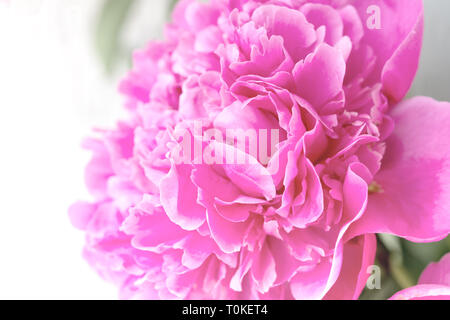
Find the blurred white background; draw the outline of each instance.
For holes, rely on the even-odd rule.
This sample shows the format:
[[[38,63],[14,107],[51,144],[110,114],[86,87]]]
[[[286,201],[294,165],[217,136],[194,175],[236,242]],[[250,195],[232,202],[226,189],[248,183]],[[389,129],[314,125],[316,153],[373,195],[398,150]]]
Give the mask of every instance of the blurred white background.
[[[0,0],[0,241],[0,299],[116,299],[118,290],[99,278],[81,257],[83,234],[72,227],[67,216],[67,207],[76,200],[87,198],[83,180],[83,169],[90,155],[79,147],[82,138],[88,135],[91,127],[111,126],[121,111],[122,99],[116,90],[118,81],[125,71],[124,65],[111,77],[106,76],[93,48],[93,26],[102,0]],[[426,31],[421,67],[410,95],[428,95],[441,100],[450,100],[450,19],[450,0],[426,0]],[[166,18],[167,0],[145,0],[132,10],[133,20],[127,23],[121,38],[128,48],[142,47],[148,40],[160,37],[161,27]]]

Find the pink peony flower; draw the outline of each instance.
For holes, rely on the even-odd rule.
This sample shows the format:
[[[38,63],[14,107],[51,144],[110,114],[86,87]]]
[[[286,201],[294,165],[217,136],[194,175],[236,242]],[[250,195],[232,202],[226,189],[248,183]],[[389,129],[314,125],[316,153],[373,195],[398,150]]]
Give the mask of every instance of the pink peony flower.
[[[391,297],[391,300],[450,300],[450,253],[448,253],[437,263],[431,263],[423,272],[418,281],[418,285],[408,288],[396,293],[395,295]]]
[[[115,130],[99,131],[99,138],[86,140],[85,147],[93,151],[93,157],[86,170],[86,183],[95,201],[77,203],[69,209],[73,224],[86,232],[85,258],[103,277],[118,284],[123,298],[163,299],[353,299],[359,296],[369,275],[366,270],[374,261],[376,246],[374,232],[388,232],[416,241],[433,241],[444,237],[450,232],[450,139],[450,105],[421,97],[399,103],[409,88],[417,68],[422,37],[423,7],[419,0],[266,0],[212,0],[208,3],[186,0],[179,3],[165,32],[166,41],[153,43],[134,54],[134,67],[119,88],[126,95],[129,118],[119,123]],[[377,4],[382,16],[381,30],[368,28],[367,7]],[[229,129],[235,129],[233,139],[228,139]]]

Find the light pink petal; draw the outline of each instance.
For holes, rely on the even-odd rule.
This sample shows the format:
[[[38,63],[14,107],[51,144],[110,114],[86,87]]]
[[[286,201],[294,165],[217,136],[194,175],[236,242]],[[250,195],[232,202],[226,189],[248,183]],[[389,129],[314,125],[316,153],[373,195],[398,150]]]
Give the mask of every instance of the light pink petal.
[[[192,289],[192,286],[197,280],[200,276],[198,269],[190,270],[186,272],[179,274],[169,274],[168,278],[166,282],[168,290],[179,298],[183,299],[189,294]]]
[[[361,218],[367,206],[368,196],[368,187],[366,181],[358,174],[364,166],[357,162],[356,162],[349,165],[345,178],[343,186],[343,218],[341,222],[342,224],[337,237],[334,253],[331,265],[330,272],[326,286],[323,290],[323,297],[337,281],[341,271],[344,257],[344,237],[353,223]]]
[[[323,211],[323,193],[321,183],[313,165],[305,156],[303,151],[303,140],[300,140],[293,151],[288,152],[287,156],[288,160],[287,162],[284,182],[285,190],[282,197],[282,205],[277,212],[281,215],[287,217],[292,224],[298,228],[304,228],[318,219]]]
[[[305,99],[320,113],[320,108],[325,104],[342,92],[342,88],[346,67],[344,59],[339,50],[326,44],[321,44],[314,53],[310,54],[304,61],[300,61],[295,67],[293,71],[298,93],[301,97]]]
[[[436,101],[430,98],[418,97],[399,104],[392,113],[396,126],[393,134],[387,141],[387,151],[382,163],[382,169],[374,178],[380,190],[370,195],[367,211],[359,221],[351,229],[350,236],[368,233],[389,233],[404,237],[412,241],[434,241],[444,238],[450,231],[450,119],[450,103]]]
[[[177,244],[174,248],[178,248],[183,250],[182,263],[185,266],[190,269],[195,269],[201,266],[205,261],[214,251],[217,247],[214,242],[210,237],[205,237],[201,236],[196,232],[192,232],[184,241]]]
[[[132,243],[134,247],[142,250],[157,251],[167,246],[171,246],[176,242],[182,239],[187,235],[186,231],[182,229],[177,225],[170,221],[166,215],[162,212],[161,208],[155,208],[150,204],[148,199],[144,196],[144,200],[134,208],[130,209],[130,214],[120,227],[121,230],[125,233],[133,236]]]
[[[188,25],[192,30],[193,32],[197,32],[211,25],[217,24],[217,20],[219,16],[220,12],[219,8],[209,3],[202,3],[195,1],[188,1],[191,3],[186,7],[186,11],[184,12],[184,16]]]
[[[192,166],[183,164],[179,165],[174,164],[166,177],[161,181],[160,188],[160,194],[161,202],[169,218],[185,230],[194,230],[201,226],[205,220],[205,208],[201,206],[197,203],[197,188],[191,181]]]
[[[275,196],[276,192],[274,183],[270,174],[267,169],[254,158],[251,155],[245,154],[240,150],[229,145],[224,144],[214,143],[219,147],[224,148],[226,155],[231,154],[232,156],[236,155],[237,159],[247,157],[248,161],[244,164],[225,164],[223,168],[230,181],[232,182],[246,194],[255,197],[262,197],[268,200],[272,200]]]
[[[262,247],[259,253],[255,254],[254,259],[251,270],[254,279],[257,285],[258,291],[262,293],[267,293],[274,283],[277,277],[276,270],[276,263],[273,255],[271,249],[266,242]]]
[[[195,44],[195,49],[200,52],[212,52],[217,48],[221,41],[222,36],[219,29],[215,26],[209,26],[198,33]]]
[[[216,209],[214,205],[214,198],[206,191],[201,189],[199,192],[199,201],[207,208],[207,221],[212,237],[223,252],[231,254],[230,253],[238,252],[242,247],[252,225],[252,218],[242,222],[233,222],[223,217]]]
[[[325,25],[325,42],[331,45],[334,45],[342,38],[344,29],[343,22],[338,12],[332,7],[327,5],[312,3],[308,3],[301,7],[301,11],[305,16],[309,22],[313,24],[317,28]]]
[[[264,5],[257,8],[252,15],[252,19],[256,24],[258,26],[263,26],[266,28],[269,37],[273,35],[280,35],[284,40],[284,46],[290,54],[293,61],[298,61],[304,57],[308,49],[316,40],[316,36],[314,26],[308,22],[305,17],[301,12],[284,7],[272,5]]]
[[[86,167],[85,172],[85,182],[88,189],[95,197],[101,198],[105,197],[107,186],[107,182],[109,177],[113,175],[113,171],[109,154],[105,146],[104,142],[96,139],[86,139],[83,143],[83,147],[92,151],[92,158]]]
[[[210,228],[211,234],[217,244],[223,251],[227,253],[231,253],[239,251],[242,246],[251,224],[249,219],[243,222],[231,222],[222,217],[217,211],[213,210],[207,210],[207,221]]]
[[[70,206],[69,210],[69,217],[73,226],[81,230],[85,230],[97,208],[97,205],[84,202],[78,202]]]

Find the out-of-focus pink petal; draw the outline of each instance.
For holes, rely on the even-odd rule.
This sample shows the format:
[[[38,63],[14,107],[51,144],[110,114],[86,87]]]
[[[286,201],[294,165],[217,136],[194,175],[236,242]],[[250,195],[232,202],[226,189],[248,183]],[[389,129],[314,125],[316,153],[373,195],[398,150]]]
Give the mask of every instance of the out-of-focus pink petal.
[[[393,295],[389,300],[450,300],[450,287],[441,285],[436,285],[422,284],[405,289]]]
[[[97,207],[97,204],[92,204],[85,202],[77,202],[70,206],[69,211],[69,217],[73,226],[81,230],[85,230]]]
[[[448,253],[438,262],[430,263],[422,273],[419,279],[418,284],[434,284],[445,285],[450,287],[450,253]]]

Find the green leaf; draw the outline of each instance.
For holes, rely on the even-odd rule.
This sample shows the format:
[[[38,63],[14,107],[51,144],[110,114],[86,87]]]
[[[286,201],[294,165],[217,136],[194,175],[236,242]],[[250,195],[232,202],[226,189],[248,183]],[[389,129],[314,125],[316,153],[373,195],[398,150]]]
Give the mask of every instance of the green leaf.
[[[402,239],[403,254],[404,260],[404,264],[409,271],[413,274],[414,278],[418,279],[420,275],[429,263],[439,261],[441,257],[450,251],[449,243],[450,237],[447,238],[438,242],[426,243],[415,243]]]
[[[104,0],[103,6],[101,10],[95,34],[96,46],[98,53],[104,64],[106,71],[110,73],[113,71],[114,66],[121,51],[120,42],[120,33],[135,0]]]
[[[402,289],[412,286],[416,284],[414,278],[410,272],[404,265],[404,260],[402,248],[402,244],[400,238],[392,235],[386,234],[377,234],[380,240],[389,252],[389,265],[391,274],[394,279]]]
[[[443,240],[438,242],[426,243],[414,243],[403,239],[403,244],[408,251],[416,258],[426,264],[430,263],[432,261],[438,261],[443,255],[449,251],[448,244],[448,239]]]

